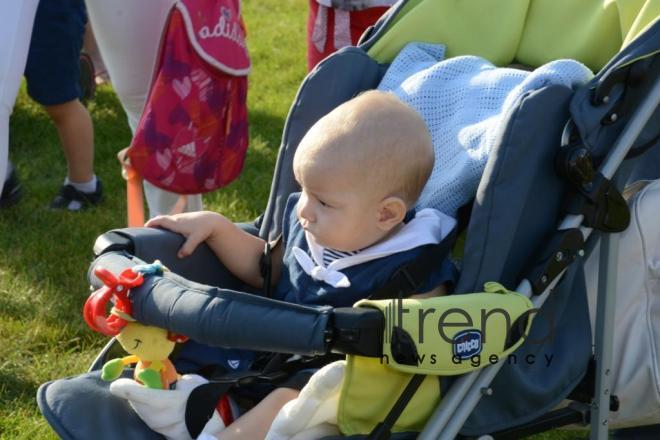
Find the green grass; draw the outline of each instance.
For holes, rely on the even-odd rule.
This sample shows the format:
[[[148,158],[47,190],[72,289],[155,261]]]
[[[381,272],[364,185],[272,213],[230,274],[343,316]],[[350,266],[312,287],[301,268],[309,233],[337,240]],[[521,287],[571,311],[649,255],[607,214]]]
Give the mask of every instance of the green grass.
[[[125,186],[114,154],[130,142],[130,134],[123,111],[110,86],[102,86],[89,107],[95,125],[96,171],[104,182],[106,198],[103,204],[90,211],[76,214],[49,211],[46,207],[57,191],[65,175],[65,165],[55,130],[43,111],[21,90],[11,121],[10,155],[17,167],[25,189],[24,199],[15,207],[0,211],[0,360],[0,439],[56,438],[36,408],[35,395],[37,387],[46,381],[83,372],[107,339],[86,328],[81,315],[81,308],[89,292],[86,277],[93,242],[98,235],[110,229],[125,226]],[[306,60],[305,34],[306,0],[246,0],[243,4],[253,68],[249,78],[250,146],[244,171],[238,180],[227,187],[204,197],[206,206],[238,221],[254,219],[265,207],[281,133],[288,108],[305,73]],[[567,434],[552,434],[541,438],[578,438]]]
[[[10,156],[17,167],[26,193],[18,206],[0,212],[0,338],[3,342],[0,346],[0,439],[37,438],[56,438],[36,408],[35,395],[38,385],[51,379],[77,374],[85,370],[107,339],[88,329],[82,320],[81,308],[89,292],[86,277],[94,239],[108,229],[126,226],[125,183],[121,178],[115,153],[130,143],[130,134],[123,110],[110,86],[102,86],[89,107],[95,126],[96,172],[104,182],[106,199],[98,208],[82,213],[53,212],[46,209],[62,182],[67,170],[56,133],[46,114],[21,91],[11,120],[10,133]],[[288,109],[306,72],[305,31],[306,3],[302,0],[243,1],[253,67],[249,78],[250,146],[244,171],[238,180],[227,187],[205,197],[206,206],[238,221],[254,219],[265,207],[282,130]]]

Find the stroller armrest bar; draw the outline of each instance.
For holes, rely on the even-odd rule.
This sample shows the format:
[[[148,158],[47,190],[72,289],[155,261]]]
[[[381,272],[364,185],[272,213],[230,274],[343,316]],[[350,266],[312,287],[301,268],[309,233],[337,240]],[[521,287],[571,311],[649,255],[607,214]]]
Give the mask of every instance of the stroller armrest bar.
[[[150,261],[149,254],[168,255],[176,255],[176,251],[183,243],[184,239],[181,235],[162,229],[141,227],[139,228],[129,228],[115,229],[107,232],[99,236],[96,240],[93,249],[94,255],[98,256],[106,252],[122,250],[139,257],[146,261]]]
[[[133,317],[146,324],[165,328],[208,345],[306,355],[318,355],[327,353],[326,332],[332,309],[328,307],[315,308],[282,302],[242,292],[210,287],[190,282],[174,274],[167,273],[163,276],[148,277],[142,286],[132,289]]]
[[[317,355],[328,353],[327,329],[330,323],[332,308],[303,306],[274,300],[243,292],[212,287],[190,281],[170,272],[166,272],[161,276],[147,276],[142,285],[131,289],[130,296],[133,305],[132,316],[140,322],[169,330],[208,345],[306,355]],[[144,262],[137,258],[120,252],[109,252],[98,257],[90,267],[89,275],[90,283],[99,288],[101,284],[93,275],[95,267],[102,266],[114,273]]]
[[[381,357],[384,320],[382,312],[369,308],[349,308],[313,307],[283,302],[239,291],[218,288],[196,283],[167,271],[163,276],[148,276],[141,286],[132,288],[130,296],[133,306],[132,316],[143,324],[158,326],[190,337],[199,342],[215,346],[306,355],[318,355],[333,352],[373,357]],[[107,252],[98,257],[90,267],[88,275],[90,282],[97,289],[103,285],[94,274],[94,267],[102,266],[114,273],[144,262],[125,252]]]

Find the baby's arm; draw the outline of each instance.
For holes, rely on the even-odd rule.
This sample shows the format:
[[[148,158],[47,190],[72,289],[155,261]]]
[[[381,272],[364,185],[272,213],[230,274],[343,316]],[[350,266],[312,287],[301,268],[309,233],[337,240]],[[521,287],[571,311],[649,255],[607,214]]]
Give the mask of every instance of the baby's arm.
[[[263,279],[260,270],[259,261],[264,251],[265,241],[243,230],[226,218],[218,213],[206,211],[165,216],[159,216],[148,221],[145,226],[150,227],[161,227],[181,234],[186,238],[177,255],[181,258],[190,255],[200,243],[205,242],[211,249],[222,263],[237,277],[246,283],[255,287],[262,287]],[[273,283],[277,280],[280,271],[281,257],[281,251],[272,253],[273,277]]]
[[[447,294],[447,290],[445,284],[441,284],[441,285],[427,292],[413,295],[409,298],[416,299],[421,299],[435,297],[439,296],[443,296]]]

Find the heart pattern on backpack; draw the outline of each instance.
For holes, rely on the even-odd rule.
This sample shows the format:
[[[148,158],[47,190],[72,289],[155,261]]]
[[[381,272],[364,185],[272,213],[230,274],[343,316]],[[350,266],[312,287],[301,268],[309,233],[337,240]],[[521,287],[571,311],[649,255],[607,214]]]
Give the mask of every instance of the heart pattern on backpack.
[[[187,76],[182,79],[184,80],[174,79],[172,82],[172,86],[175,91],[179,97],[183,100],[190,94],[192,87],[192,83],[189,76]]]

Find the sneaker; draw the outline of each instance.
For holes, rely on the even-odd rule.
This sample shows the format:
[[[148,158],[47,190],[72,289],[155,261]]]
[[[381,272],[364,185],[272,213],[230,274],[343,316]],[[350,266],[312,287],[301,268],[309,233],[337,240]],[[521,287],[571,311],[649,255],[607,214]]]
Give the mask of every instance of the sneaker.
[[[86,193],[78,190],[70,184],[64,185],[61,187],[59,195],[54,199],[50,206],[53,209],[59,209],[73,211],[79,211],[98,204],[102,198],[102,185],[100,179],[97,178],[97,183],[96,190],[92,193]]]
[[[22,195],[22,187],[18,179],[16,171],[13,167],[8,178],[4,183],[0,197],[0,208],[4,208],[15,204],[19,201]]]

